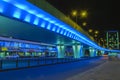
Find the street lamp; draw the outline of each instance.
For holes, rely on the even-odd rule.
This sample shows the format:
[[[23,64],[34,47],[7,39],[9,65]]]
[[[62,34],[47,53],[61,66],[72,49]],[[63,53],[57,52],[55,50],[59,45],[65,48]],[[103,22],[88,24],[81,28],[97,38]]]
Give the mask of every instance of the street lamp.
[[[80,12],[76,10],[72,10],[71,15],[74,17],[76,17],[76,22],[77,24],[77,19],[79,15],[80,17],[81,18],[86,18],[88,16],[88,12],[85,10],[81,10]],[[86,26],[86,23],[83,23],[83,26]]]
[[[86,10],[82,10],[80,13],[80,17],[82,18],[86,18],[88,16],[88,12]]]
[[[77,22],[77,16],[78,16],[77,12],[78,14],[77,10],[73,10],[71,14],[72,14],[73,17],[76,17],[76,24]]]
[[[91,29],[88,30],[89,34],[90,33],[94,31]]]
[[[83,22],[82,25],[85,26],[88,24],[85,22]]]
[[[95,29],[95,34],[98,34],[100,32],[96,30]]]
[[[71,14],[73,15],[71,16],[77,16],[77,11],[75,10],[73,10]]]

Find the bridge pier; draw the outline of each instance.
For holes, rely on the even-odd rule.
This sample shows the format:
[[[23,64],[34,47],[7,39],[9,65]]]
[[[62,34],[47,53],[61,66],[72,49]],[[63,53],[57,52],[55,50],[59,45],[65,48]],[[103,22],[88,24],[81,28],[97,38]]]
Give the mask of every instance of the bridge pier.
[[[80,44],[75,44],[71,47],[73,48],[74,58],[81,58],[79,57],[83,56],[83,48],[82,50],[83,46]]]
[[[58,53],[57,56],[59,58],[64,58],[65,56],[65,46],[63,45],[57,45],[57,49]]]
[[[95,49],[91,47],[89,47],[90,57],[95,57],[96,55],[96,49]]]
[[[104,55],[105,51],[101,51],[101,55]]]

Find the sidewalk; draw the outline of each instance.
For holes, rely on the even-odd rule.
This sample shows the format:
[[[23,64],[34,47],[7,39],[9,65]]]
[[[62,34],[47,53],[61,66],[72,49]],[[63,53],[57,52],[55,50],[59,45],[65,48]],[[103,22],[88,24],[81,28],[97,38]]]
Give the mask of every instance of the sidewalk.
[[[89,70],[80,74],[78,74],[75,76],[73,76],[67,79],[68,80],[120,80],[120,60],[107,60],[105,63],[99,66]]]

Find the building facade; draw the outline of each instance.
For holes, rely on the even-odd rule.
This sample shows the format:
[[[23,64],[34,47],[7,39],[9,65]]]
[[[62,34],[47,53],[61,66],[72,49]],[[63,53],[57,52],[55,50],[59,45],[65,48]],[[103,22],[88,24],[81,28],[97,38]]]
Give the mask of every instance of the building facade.
[[[107,48],[112,49],[119,49],[119,32],[117,31],[107,31],[106,35],[107,41]]]

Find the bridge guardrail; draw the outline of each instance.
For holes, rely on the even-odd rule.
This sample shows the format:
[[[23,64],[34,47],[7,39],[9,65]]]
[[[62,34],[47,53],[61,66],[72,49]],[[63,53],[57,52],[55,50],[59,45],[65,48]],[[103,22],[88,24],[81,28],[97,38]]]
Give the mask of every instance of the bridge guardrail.
[[[0,72],[5,71],[14,70],[26,68],[37,67],[51,65],[58,64],[62,64],[66,63],[75,62],[79,61],[92,59],[101,57],[99,56],[95,57],[90,57],[76,58],[25,58],[11,59],[1,59],[0,62]]]
[[[42,66],[56,64],[61,64],[71,62],[79,61],[82,59],[68,58],[30,58],[28,59],[22,58],[18,59],[6,59],[0,60],[0,71],[5,71],[10,70],[23,68],[27,68],[39,66]]]

